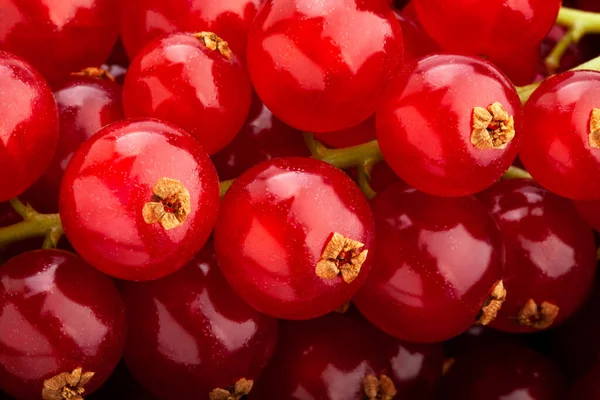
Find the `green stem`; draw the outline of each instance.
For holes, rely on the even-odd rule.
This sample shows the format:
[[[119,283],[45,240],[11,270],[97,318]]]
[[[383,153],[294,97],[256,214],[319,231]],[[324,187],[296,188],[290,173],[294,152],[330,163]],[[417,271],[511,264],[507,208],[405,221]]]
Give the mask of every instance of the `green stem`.
[[[220,194],[221,198],[223,198],[233,183],[234,181],[234,179],[230,179],[232,180],[221,181],[220,184]]]
[[[57,214],[42,214],[36,213],[36,214],[23,221],[16,224],[0,228],[0,247],[26,239],[37,237],[44,237],[49,234],[52,234],[53,238],[53,243],[57,244],[58,240],[62,234],[62,227],[59,215]]]
[[[511,166],[505,173],[503,176],[503,179],[532,179],[532,177],[526,170],[513,166]]]
[[[340,169],[354,168],[359,167],[367,161],[374,162],[382,161],[383,157],[377,141],[374,140],[367,143],[356,146],[340,149],[328,149],[321,155],[313,157],[330,164]]]
[[[595,34],[600,33],[600,14],[597,13],[579,10],[566,7],[561,7],[560,11],[557,18],[556,24],[578,32],[574,37],[575,41],[579,41],[585,34]]]
[[[357,168],[358,179],[358,184],[361,190],[367,199],[373,199],[377,194],[373,189],[370,184],[371,177],[371,173],[372,169],[376,162],[370,160],[366,160],[362,165]]]

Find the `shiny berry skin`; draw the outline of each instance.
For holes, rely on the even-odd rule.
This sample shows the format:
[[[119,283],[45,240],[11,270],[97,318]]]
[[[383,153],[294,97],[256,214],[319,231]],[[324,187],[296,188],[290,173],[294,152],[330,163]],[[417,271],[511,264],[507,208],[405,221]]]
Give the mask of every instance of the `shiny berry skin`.
[[[506,246],[506,261],[503,283],[508,295],[491,326],[497,329],[510,332],[532,332],[557,326],[583,305],[592,290],[596,268],[596,250],[592,232],[580,218],[570,201],[553,194],[527,179],[502,180],[477,196],[486,206],[499,225]],[[544,301],[548,304],[548,310],[542,310],[531,318],[526,318],[526,304],[531,300],[540,307]]]
[[[111,81],[85,76],[72,76],[62,81],[54,89],[54,97],[58,106],[59,118],[59,138],[56,152],[50,165],[42,177],[24,195],[22,200],[27,200],[38,212],[47,213],[58,213],[58,201],[61,181],[66,167],[74,153],[82,143],[102,128],[110,123],[124,119],[123,115],[120,86]]]
[[[576,209],[579,214],[590,227],[597,231],[600,231],[600,201],[596,200],[585,201],[581,201],[575,200],[573,203]]]
[[[331,312],[349,300],[363,284],[372,265],[372,250],[374,242],[374,226],[368,203],[356,185],[341,171],[321,161],[308,158],[282,158],[259,164],[246,172],[233,183],[223,200],[214,234],[217,257],[222,271],[236,293],[249,304],[265,314],[284,319],[309,319]],[[361,265],[357,258],[347,262],[352,253],[339,250],[337,255],[344,259],[339,268],[347,268],[353,263],[359,266],[358,274],[350,279],[345,275],[324,277],[316,264],[322,260],[323,252],[332,241],[334,233],[363,244],[358,250],[362,253],[367,250],[366,259]]]
[[[341,0],[325,3],[320,0],[266,0],[253,22],[248,34],[247,63],[254,88],[267,107],[279,118],[295,128],[313,133],[334,131],[349,128],[362,122],[374,113],[385,88],[402,63],[403,43],[401,29],[391,8],[384,1]]]
[[[315,134],[315,138],[325,144],[334,148],[344,148],[359,145],[374,140],[376,135],[375,128],[375,118],[373,115],[361,123],[353,127],[332,132],[320,133]]]
[[[372,330],[366,323],[335,314],[331,314],[321,318],[299,322],[282,322],[280,334],[276,350],[272,360],[265,372],[250,395],[249,400],[269,399],[274,398],[297,400],[319,399],[326,400],[365,400],[363,379],[369,374],[379,377],[381,373],[386,373],[385,362],[378,350],[376,338]]]
[[[404,55],[405,63],[418,60],[418,59],[432,54],[441,52],[438,46],[428,35],[423,28],[419,21],[413,4],[410,3],[400,11],[395,12],[397,18],[402,30],[404,41]]]
[[[119,0],[99,0],[77,1],[51,0],[0,0],[0,24],[3,28],[0,32],[0,48],[18,55],[28,61],[50,81],[66,77],[69,73],[89,67],[99,67],[107,58],[117,38],[118,28],[114,13]]]
[[[0,112],[2,119],[0,126],[0,202],[8,200],[20,194],[40,178],[50,163],[56,148],[58,137],[58,122],[57,109],[50,89],[40,74],[24,61],[8,53],[0,51]]]
[[[520,158],[535,180],[547,189],[564,197],[580,200],[591,200],[600,199],[600,141],[589,132],[594,131],[592,113],[599,106],[597,100],[600,93],[600,73],[593,71],[575,71],[560,74],[545,80],[532,95],[524,107],[524,130],[528,134],[523,136]]]
[[[122,355],[126,335],[125,312],[121,298],[112,280],[100,273],[74,254],[58,250],[38,250],[17,256],[0,267],[0,335],[2,339],[0,351],[3,355],[0,359],[0,389],[20,399],[40,399],[44,380],[63,372],[71,372],[80,366],[84,372],[92,371],[96,373],[85,387],[85,394],[93,392],[109,377]]]
[[[132,120],[111,124],[85,142],[74,155],[65,171],[60,194],[60,213],[65,233],[78,253],[91,264],[108,275],[129,280],[146,280],[159,278],[174,272],[191,260],[208,238],[215,222],[219,203],[219,184],[215,169],[201,146],[188,134],[170,125],[154,120]],[[160,203],[160,211],[164,218],[154,222],[147,208]],[[165,194],[161,196],[156,188],[170,183],[174,186],[164,189]],[[177,218],[173,226],[165,226],[170,220],[166,217]],[[165,183],[164,178],[174,180]]]
[[[449,400],[498,400],[513,399],[542,400],[565,400],[565,381],[553,363],[542,355],[525,346],[510,342],[497,341],[475,346],[465,353],[459,355],[443,380],[443,398]]]
[[[211,157],[221,180],[235,179],[251,167],[261,162],[276,158],[292,156],[310,156],[310,152],[306,146],[301,132],[287,125],[275,117],[267,107],[263,105],[258,97],[254,96],[250,113],[244,125],[233,141],[222,150]]]
[[[149,41],[159,36],[180,31],[207,31],[214,32],[228,42],[230,46],[237,55],[244,57],[246,49],[246,38],[248,28],[263,0],[229,0],[225,1],[203,0],[177,0],[166,2],[162,0],[130,0],[119,2],[120,12],[121,10],[120,33],[123,41],[129,55],[132,59]]]
[[[241,378],[255,380],[269,360],[276,343],[278,327],[277,321],[254,310],[233,293],[220,272],[212,246],[209,242],[191,262],[179,271],[165,278],[150,282],[134,283],[125,283],[122,292],[127,311],[129,331],[125,354],[125,360],[130,371],[145,388],[160,398],[168,400],[175,398],[208,398],[208,393],[216,388],[227,388]]]
[[[416,343],[440,342],[458,335],[475,323],[479,313],[491,290],[502,277],[502,270],[504,263],[504,248],[498,227],[483,205],[473,197],[451,198],[434,197],[398,183],[379,193],[371,203],[375,220],[377,241],[373,263],[376,267],[371,272],[365,284],[352,301],[364,316],[383,331],[400,339]]]
[[[524,48],[531,48],[542,40],[552,27],[557,17],[562,0],[531,0],[525,1],[491,0],[458,0],[450,2],[443,0],[415,0],[411,2],[416,10],[418,18],[429,35],[441,46],[443,50],[461,54],[487,56],[493,58],[500,58],[508,56]]]
[[[431,194],[445,196],[462,196],[480,191],[492,185],[509,167],[517,154],[520,140],[519,129],[521,114],[521,104],[513,85],[503,74],[492,65],[482,59],[452,55],[437,55],[420,60],[409,72],[397,76],[388,87],[377,112],[377,136],[385,159],[395,172],[410,185]],[[474,144],[474,114],[476,107],[486,109],[498,102],[514,120],[516,134],[512,140],[503,140],[499,134],[497,138],[506,144],[498,146],[491,142],[479,147]],[[496,128],[493,120],[488,126],[487,132]],[[469,79],[457,79],[468,75]]]
[[[181,127],[197,139],[208,154],[213,154],[231,142],[243,125],[250,109],[251,101],[251,85],[245,69],[234,53],[230,54],[223,50],[210,50],[201,38],[196,37],[190,33],[177,33],[153,41],[140,51],[129,67],[125,80],[123,91],[123,98],[125,113],[128,118],[137,117],[150,117],[160,119]]]

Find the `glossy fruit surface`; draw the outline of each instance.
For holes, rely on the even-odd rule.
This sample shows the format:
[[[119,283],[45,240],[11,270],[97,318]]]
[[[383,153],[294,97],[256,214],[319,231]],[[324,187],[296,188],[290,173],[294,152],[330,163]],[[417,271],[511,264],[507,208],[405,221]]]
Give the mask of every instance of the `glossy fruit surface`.
[[[132,120],[111,124],[81,146],[69,163],[62,182],[60,198],[60,212],[64,229],[73,246],[82,257],[106,274],[123,279],[134,280],[155,279],[172,273],[191,260],[208,238],[216,219],[219,202],[219,184],[216,172],[206,153],[194,138],[173,126],[154,120]]]
[[[413,3],[417,12],[418,18],[427,32],[444,50],[462,54],[486,56],[494,58],[505,57],[523,48],[532,47],[542,41],[555,22],[562,0],[538,0],[520,1],[498,0],[460,0],[449,2],[442,0],[414,0]]]
[[[118,0],[108,0],[66,1],[61,0],[0,0],[0,27],[0,48],[22,57],[29,62],[47,78],[51,81],[65,77],[70,73],[89,67],[99,67],[107,58],[117,38],[118,28],[114,14]]]
[[[214,234],[216,251],[221,269],[236,293],[259,311],[279,318],[292,319],[309,319],[325,314],[336,309],[349,300],[364,282],[372,264],[373,222],[368,203],[356,185],[341,171],[321,161],[307,158],[282,158],[259,164],[246,172],[233,183],[223,200]],[[340,260],[338,273],[329,276],[316,265],[323,260],[328,267],[329,257],[323,257],[324,252],[332,243],[336,233],[363,246],[337,248],[333,251]]]
[[[217,388],[227,388],[241,378],[255,380],[268,361],[276,344],[278,326],[276,320],[261,314],[246,304],[233,293],[219,270],[212,247],[209,243],[188,265],[172,275],[152,282],[126,283],[122,292],[127,310],[129,331],[125,359],[129,369],[139,382],[154,395],[167,400],[175,398],[208,398],[208,393]]]
[[[356,400],[365,399],[363,379],[368,375],[374,375],[378,377],[385,372],[385,362],[379,353],[372,330],[367,324],[340,315],[332,314],[317,319],[299,322],[282,322],[279,340],[272,361],[250,395],[250,399],[263,399],[276,398],[300,400],[318,399],[329,400]]]
[[[74,254],[57,250],[38,250],[15,257],[0,268],[0,334],[2,338],[0,346],[0,389],[20,399],[41,399],[43,381],[63,372],[71,372],[78,367],[85,372],[91,371],[96,373],[85,387],[86,394],[98,389],[110,375],[121,357],[125,341],[125,312],[121,298],[112,280],[94,269]]]
[[[437,55],[420,60],[409,72],[397,76],[387,88],[377,113],[377,136],[385,159],[395,172],[410,185],[431,194],[446,196],[463,196],[483,190],[498,180],[511,164],[519,150],[521,107],[519,98],[511,82],[491,64],[481,59],[454,55]],[[476,128],[474,115],[478,110],[491,120],[483,129]],[[500,117],[493,117],[489,110],[494,103],[499,103],[506,113]]]
[[[254,88],[267,107],[279,118],[295,128],[310,132],[326,132],[349,128],[362,122],[374,113],[385,87],[401,65],[403,48],[401,29],[391,9],[384,1],[338,0],[327,2],[316,0],[267,0],[259,11],[249,31],[247,53],[248,67]]]
[[[29,64],[11,54],[0,51],[0,112],[2,116],[0,124],[0,202],[8,200],[20,194],[41,176],[50,163],[55,150],[58,138],[58,121],[56,105],[52,96],[52,92],[39,73],[34,70]]]
[[[395,13],[402,30],[404,41],[404,62],[407,63],[432,54],[441,52],[438,45],[433,41],[425,31],[419,21],[413,4],[410,3],[400,11],[396,11]]]
[[[542,400],[560,400],[565,399],[565,384],[564,380],[554,364],[539,353],[525,346],[509,342],[494,341],[488,344],[483,344],[472,348],[458,357],[443,380],[443,398],[450,400],[492,400],[515,399]]]
[[[220,47],[212,50],[207,47],[213,42],[220,43],[218,38],[200,38],[188,33],[177,33],[152,41],[142,50],[131,63],[127,73],[123,90],[123,99],[126,117],[148,117],[157,118],[174,124],[184,129],[199,141],[208,154],[213,154],[230,143],[244,124],[251,105],[251,87],[247,72],[236,56],[225,47]]]
[[[252,106],[246,122],[233,141],[222,150],[211,157],[221,180],[235,179],[251,167],[261,162],[276,158],[292,156],[310,156],[310,152],[306,146],[301,132],[287,125],[275,117],[262,103],[258,97],[254,96]]]
[[[538,183],[554,193],[573,199],[584,200],[600,199],[600,139],[591,133],[595,131],[594,112],[600,120],[600,111],[597,99],[600,94],[600,73],[592,71],[576,71],[563,73],[545,80],[532,95],[526,104],[524,110],[524,129],[528,134],[523,136],[520,157],[527,169]]]
[[[315,138],[325,144],[334,148],[344,148],[359,145],[374,140],[376,135],[375,128],[375,117],[373,116],[355,126],[350,128],[332,132],[320,133],[315,134]]]
[[[590,227],[597,231],[600,231],[600,201],[596,200],[582,201],[575,200],[573,203],[576,209],[579,214]]]
[[[402,340],[418,343],[444,341],[462,333],[475,323],[479,313],[491,290],[502,277],[502,270],[504,263],[504,248],[497,225],[482,204],[472,197],[452,198],[433,197],[399,183],[378,194],[371,203],[375,219],[377,239],[373,269],[365,284],[352,301],[365,317],[382,330]]]
[[[495,320],[491,324],[494,328],[512,332],[531,332],[557,326],[573,314],[586,301],[593,287],[596,268],[596,251],[592,232],[579,217],[570,201],[553,194],[527,179],[502,180],[478,196],[492,214],[499,226],[506,246],[506,263],[503,282],[508,294]],[[529,310],[527,306],[532,301],[542,309],[538,310]],[[544,302],[547,309],[541,308]]]
[[[227,41],[235,53],[243,57],[246,50],[246,42],[247,30],[263,0],[227,0],[223,1],[205,0],[177,0],[166,2],[162,0],[130,0],[119,3],[121,13],[120,28],[120,33],[129,56],[133,58],[146,44],[156,37],[180,31],[207,31],[214,32]]]
[[[24,194],[23,200],[27,200],[38,212],[47,213],[58,213],[58,201],[60,186],[65,169],[75,151],[80,147],[82,143],[108,124],[123,119],[123,115],[120,86],[109,80],[83,76],[72,76],[62,81],[54,89],[54,96],[58,107],[59,117],[59,138],[56,152],[50,165],[40,180]]]

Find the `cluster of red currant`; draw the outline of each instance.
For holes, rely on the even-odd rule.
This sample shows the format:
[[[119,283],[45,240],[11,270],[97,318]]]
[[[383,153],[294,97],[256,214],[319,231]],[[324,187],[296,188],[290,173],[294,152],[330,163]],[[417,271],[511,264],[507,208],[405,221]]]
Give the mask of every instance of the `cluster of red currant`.
[[[600,283],[596,284],[597,245],[593,229],[600,232],[600,57],[596,58],[600,31],[600,5],[594,0],[561,6],[561,0],[195,0],[0,0],[0,264],[0,398],[55,400],[108,399],[313,400],[390,400],[395,399],[518,400],[600,399]]]

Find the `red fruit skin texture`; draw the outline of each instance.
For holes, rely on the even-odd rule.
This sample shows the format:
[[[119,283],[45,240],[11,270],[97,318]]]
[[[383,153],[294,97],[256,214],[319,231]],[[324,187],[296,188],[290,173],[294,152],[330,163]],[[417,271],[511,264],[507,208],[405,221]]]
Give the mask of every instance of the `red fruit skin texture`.
[[[174,272],[190,261],[208,239],[216,219],[219,203],[219,184],[215,169],[201,146],[188,134],[170,125],[154,120],[129,120],[109,125],[84,143],[74,155],[65,171],[60,194],[60,213],[65,233],[78,253],[91,264],[108,275],[127,280],[147,280],[160,278]],[[144,204],[153,200],[153,189],[159,179],[164,177],[179,180],[190,193],[191,209],[184,223],[170,230],[164,229],[160,223],[147,224],[144,220],[142,212]]]
[[[579,214],[590,227],[597,231],[600,231],[600,201],[596,200],[584,201],[574,200],[573,203],[576,209]]]
[[[563,378],[555,366],[551,361],[535,351],[523,345],[512,342],[495,341],[474,346],[468,351],[458,357],[442,381],[442,398],[449,400],[517,400],[521,399],[542,400],[562,400],[570,397],[565,397],[566,386]]]
[[[360,312],[379,329],[399,339],[416,343],[432,343],[447,340],[467,330],[474,322],[491,289],[502,277],[502,269],[504,265],[504,248],[498,227],[483,205],[473,197],[453,198],[434,197],[398,183],[378,194],[371,203],[375,219],[377,243],[373,262],[375,266],[364,285],[353,300]]]
[[[129,67],[123,89],[123,98],[125,113],[128,118],[137,117],[152,117],[172,123],[184,129],[200,142],[209,155],[219,151],[232,141],[243,125],[250,109],[252,92],[250,82],[245,68],[233,53],[229,60],[217,50],[209,50],[201,40],[188,33],[176,33],[153,41],[140,51]]]
[[[519,149],[520,135],[521,106],[519,98],[511,82],[491,64],[481,59],[454,55],[436,55],[422,59],[406,73],[397,76],[387,88],[377,113],[377,136],[385,159],[399,177],[412,186],[427,193],[442,196],[462,196],[472,194],[491,186],[509,168]],[[516,134],[505,148],[478,149],[471,142],[473,127],[473,107],[487,107],[495,102],[500,102],[508,113],[514,117]]]
[[[554,195],[528,179],[518,179],[500,181],[478,196],[492,214],[499,226],[506,245],[506,261],[503,283],[508,295],[491,326],[502,331],[515,332],[536,332],[534,327],[519,326],[516,316],[530,298],[540,305],[544,300],[561,308],[551,327],[554,327],[562,323],[584,304],[593,288],[596,265],[596,250],[592,231],[581,219],[569,200]]]
[[[226,388],[242,378],[255,380],[269,361],[276,344],[278,328],[277,321],[254,310],[234,294],[223,277],[215,258],[212,245],[208,244],[191,262],[179,271],[165,278],[149,282],[135,283],[125,282],[122,292],[127,311],[129,332],[125,353],[125,360],[130,371],[145,388],[157,397],[167,400],[175,398],[190,399],[194,398],[201,399],[208,398],[208,393],[216,388]]]
[[[537,182],[552,192],[567,198],[582,200],[591,200],[600,199],[600,149],[592,148],[589,142],[591,111],[598,106],[598,96],[600,96],[600,73],[593,71],[573,71],[560,74],[545,80],[532,95],[524,107],[524,130],[528,134],[523,136],[520,157],[526,168]]]
[[[423,28],[419,21],[413,4],[410,3],[400,11],[395,12],[398,21],[402,29],[404,41],[404,63],[413,62],[421,58],[432,54],[441,52],[438,45],[430,38]]]
[[[569,393],[568,398],[580,400],[595,400],[600,398],[600,364],[596,364],[579,380],[574,384]]]
[[[233,179],[239,176],[251,167],[261,162],[277,158],[293,156],[310,156],[310,152],[306,146],[301,132],[287,125],[275,117],[267,107],[263,105],[258,97],[254,96],[250,112],[244,125],[233,141],[222,150],[215,154],[211,158],[217,170],[220,180],[226,180]]]
[[[203,31],[214,32],[228,42],[231,49],[243,59],[246,49],[247,30],[263,0],[224,0],[220,1],[208,0],[177,0],[166,2],[162,0],[132,0],[119,2],[121,14],[120,25],[120,34],[130,58],[134,58],[139,51],[150,41],[159,36],[180,31],[198,32]]]
[[[0,124],[0,202],[8,200],[20,194],[37,180],[44,172],[50,163],[56,147],[58,138],[58,122],[57,109],[50,89],[40,74],[33,69],[29,64],[9,53],[0,51],[0,112],[2,116]]]
[[[99,0],[77,1],[51,0],[0,0],[0,27],[0,48],[22,57],[29,62],[51,82],[87,67],[99,67],[108,57],[117,39],[118,28],[114,13],[118,0]]]
[[[271,362],[248,397],[251,400],[271,399],[276,398],[294,400],[364,400],[363,379],[366,375],[386,373],[386,364],[378,350],[373,331],[366,323],[335,314],[331,314],[321,318],[299,322],[283,321],[280,326],[280,334],[276,350]]]
[[[310,132],[327,132],[350,128],[365,120],[374,113],[385,87],[401,65],[403,49],[402,31],[391,8],[385,2],[358,0],[336,0],[325,2],[318,0],[267,0],[259,11],[248,33],[247,62],[253,85],[263,102],[278,118],[298,129]]]
[[[499,0],[460,0],[449,2],[445,0],[414,0],[412,3],[416,10],[419,20],[428,34],[438,43],[443,50],[468,55],[480,55],[492,58],[504,58],[524,48],[531,48],[540,42],[553,26],[561,5],[561,0],[537,0],[521,1]]]
[[[0,334],[3,339],[0,348],[0,388],[5,392],[19,399],[40,399],[44,380],[63,372],[69,372],[81,366],[84,372],[93,371],[95,375],[85,387],[85,393],[89,394],[99,388],[109,377],[121,357],[125,343],[126,330],[124,306],[118,291],[112,280],[90,266],[75,254],[59,250],[39,250],[19,255],[0,267]]]
[[[314,135],[316,139],[329,146],[335,148],[344,148],[359,145],[374,140],[376,136],[375,127],[375,116],[372,116],[361,123],[353,127],[332,132],[318,133]]]
[[[365,281],[372,264],[372,251],[374,243],[374,225],[369,205],[356,185],[341,171],[321,161],[307,158],[282,158],[258,164],[235,181],[222,201],[218,220],[214,232],[215,248],[221,269],[236,293],[257,310],[274,317],[294,320],[314,318],[335,310],[351,298]],[[363,250],[369,251],[357,277],[348,284],[340,276],[327,280],[316,275],[316,266],[332,236],[335,232],[364,244]]]
[[[47,213],[58,213],[58,201],[61,181],[66,167],[74,153],[82,143],[105,126],[124,118],[122,106],[120,86],[112,81],[82,76],[70,76],[54,87],[54,96],[58,107],[59,117],[59,138],[56,152],[50,165],[42,177],[30,188],[25,192],[22,200],[30,203],[38,212]]]

